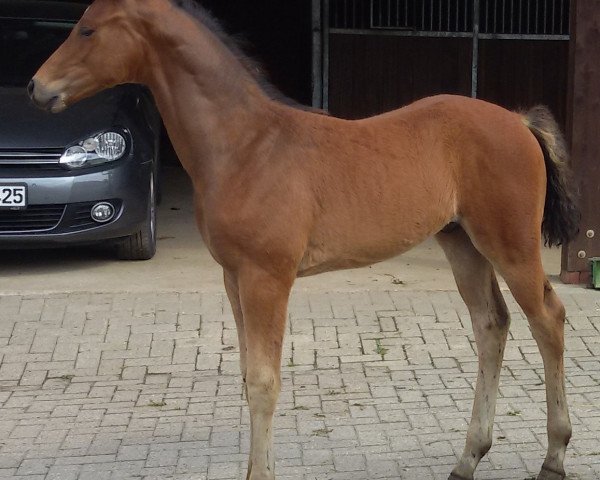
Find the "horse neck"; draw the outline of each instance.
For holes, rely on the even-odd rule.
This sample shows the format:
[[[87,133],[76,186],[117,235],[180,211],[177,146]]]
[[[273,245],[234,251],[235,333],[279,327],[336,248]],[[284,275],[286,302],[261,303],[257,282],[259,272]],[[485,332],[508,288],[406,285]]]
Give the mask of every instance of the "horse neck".
[[[182,164],[192,179],[198,193],[204,191],[208,183],[218,183],[218,176],[238,160],[244,145],[256,142],[257,136],[274,125],[272,112],[274,105],[232,53],[207,29],[182,13],[178,13],[178,18],[153,26],[153,33],[148,37],[150,56],[145,73],[141,75],[153,94],[170,138]]]

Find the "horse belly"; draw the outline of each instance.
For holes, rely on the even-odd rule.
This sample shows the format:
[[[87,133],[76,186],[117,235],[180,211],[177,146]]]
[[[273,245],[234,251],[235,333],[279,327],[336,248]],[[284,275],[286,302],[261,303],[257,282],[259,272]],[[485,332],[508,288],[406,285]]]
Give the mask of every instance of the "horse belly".
[[[298,270],[298,276],[306,276],[329,271],[361,267],[374,264],[399,255],[409,250],[423,241],[432,234],[437,232],[447,223],[446,219],[436,221],[421,223],[414,225],[409,230],[400,226],[390,229],[379,229],[364,225],[360,227],[361,231],[354,230],[345,234],[336,233],[332,235],[318,234],[311,238]]]
[[[359,254],[349,255],[338,255],[321,248],[309,247],[304,256],[298,270],[298,276],[308,276],[320,273],[331,271],[355,268],[371,265],[395,256],[400,255],[414,246],[412,244],[403,249],[398,249],[392,252],[386,252],[386,254],[373,254],[373,252],[363,252]]]

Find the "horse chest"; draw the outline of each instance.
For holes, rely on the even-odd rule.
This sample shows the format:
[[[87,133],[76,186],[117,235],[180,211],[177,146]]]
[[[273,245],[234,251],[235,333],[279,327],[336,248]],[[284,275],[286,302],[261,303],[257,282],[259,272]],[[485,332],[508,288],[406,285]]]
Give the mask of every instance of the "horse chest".
[[[282,237],[281,225],[273,221],[264,213],[269,209],[262,209],[243,202],[238,198],[233,201],[227,201],[227,196],[220,197],[220,201],[206,202],[198,206],[196,214],[200,231],[204,241],[213,258],[225,268],[235,268],[238,262],[244,258],[268,262],[283,255],[287,256],[287,250],[292,247],[292,242]]]

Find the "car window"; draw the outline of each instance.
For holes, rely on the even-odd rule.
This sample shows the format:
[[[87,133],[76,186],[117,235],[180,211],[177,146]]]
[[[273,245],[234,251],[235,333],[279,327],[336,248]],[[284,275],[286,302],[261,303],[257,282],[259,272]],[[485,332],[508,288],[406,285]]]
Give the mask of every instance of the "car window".
[[[26,85],[38,69],[44,62],[65,40],[74,26],[74,23],[61,21],[26,20],[16,19],[0,19],[0,86],[22,87]]]

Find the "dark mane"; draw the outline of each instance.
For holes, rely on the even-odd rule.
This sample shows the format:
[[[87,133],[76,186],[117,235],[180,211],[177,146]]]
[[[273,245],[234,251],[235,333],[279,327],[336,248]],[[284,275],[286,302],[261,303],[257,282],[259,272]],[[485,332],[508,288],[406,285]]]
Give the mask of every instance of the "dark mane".
[[[324,113],[323,111],[301,104],[285,95],[268,80],[261,64],[245,54],[242,47],[243,39],[227,34],[219,21],[206,9],[194,0],[170,0],[176,5],[213,33],[226,47],[236,58],[244,68],[259,85],[269,98],[298,109],[320,113]]]

